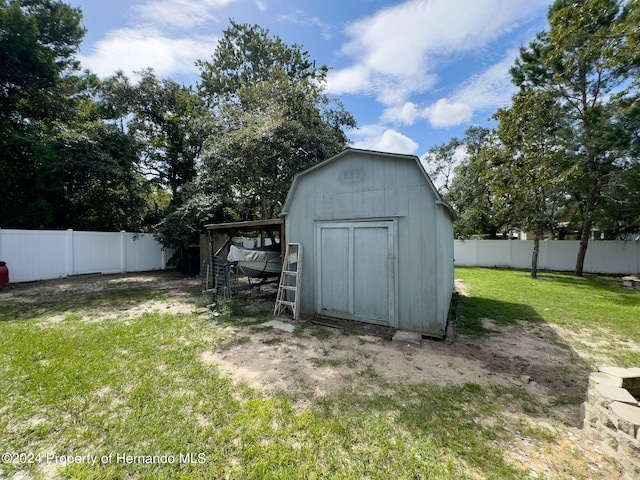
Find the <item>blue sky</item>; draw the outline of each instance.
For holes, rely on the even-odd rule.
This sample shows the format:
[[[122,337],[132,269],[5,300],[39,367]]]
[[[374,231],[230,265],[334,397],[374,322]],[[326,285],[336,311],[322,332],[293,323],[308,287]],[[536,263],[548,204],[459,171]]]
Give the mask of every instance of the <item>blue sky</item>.
[[[508,105],[513,89],[508,72],[518,54],[518,47],[527,45],[539,31],[547,28],[546,15],[550,0],[250,0],[65,0],[82,9],[87,33],[80,52],[81,64],[104,78],[121,69],[135,81],[135,71],[152,66],[159,77],[167,77],[186,84],[195,84],[200,76],[194,61],[210,59],[230,18],[241,23],[259,24],[288,43],[300,44],[317,63],[331,67],[326,88],[328,95],[339,98],[356,119],[359,129],[348,132],[354,147],[421,155],[433,147],[460,136],[469,125],[490,125],[489,117],[500,107]]]

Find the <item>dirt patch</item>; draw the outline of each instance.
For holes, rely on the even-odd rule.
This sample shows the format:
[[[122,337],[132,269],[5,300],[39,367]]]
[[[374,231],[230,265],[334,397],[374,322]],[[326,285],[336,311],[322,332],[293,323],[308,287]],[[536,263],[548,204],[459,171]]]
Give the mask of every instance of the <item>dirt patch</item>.
[[[495,333],[482,337],[457,336],[446,341],[424,339],[421,347],[391,341],[387,329],[370,329],[359,332],[355,329],[333,328],[326,322],[319,326],[306,321],[298,323],[294,333],[255,327],[255,318],[245,318],[250,327],[239,325],[229,329],[228,333],[243,340],[221,350],[209,352],[210,357],[234,378],[260,388],[281,389],[288,393],[301,394],[311,391],[321,394],[334,392],[348,386],[356,388],[366,385],[375,389],[386,384],[427,382],[443,386],[472,382],[482,386],[519,387],[546,405],[561,392],[563,396],[583,397],[587,388],[588,369],[573,350],[567,347],[552,329],[542,324],[497,325],[490,319],[484,319],[484,327]],[[264,309],[275,302],[275,291],[263,288],[250,297],[249,310]],[[566,408],[558,410],[559,420],[576,427],[579,423],[579,406],[575,405],[570,413]],[[455,283],[460,292],[468,291],[460,280]]]
[[[514,462],[542,477],[618,478],[619,470],[581,431],[582,419],[580,405],[586,394],[589,366],[565,341],[563,335],[567,333],[544,324],[522,322],[514,325],[498,325],[490,319],[484,319],[483,326],[495,333],[481,337],[458,336],[445,342],[425,339],[421,346],[391,342],[385,332],[363,332],[299,322],[294,333],[256,327],[254,318],[245,318],[238,325],[228,328],[228,335],[243,340],[221,349],[213,348],[203,353],[202,361],[207,364],[215,364],[234,380],[262,390],[285,392],[295,400],[298,408],[307,408],[316,398],[346,389],[372,393],[391,393],[395,385],[425,382],[441,386],[476,383],[494,394],[507,411],[503,420],[513,432],[513,438],[501,445]],[[275,301],[275,293],[263,289],[250,304],[249,309],[268,309]],[[541,440],[527,435],[527,429],[550,431],[549,440]],[[468,290],[461,281],[456,281],[458,292],[464,295]]]
[[[134,318],[143,314],[158,311],[175,314],[192,314],[195,310],[193,299],[200,291],[200,283],[198,277],[188,277],[172,271],[156,271],[151,272],[105,275],[86,275],[34,282],[12,284],[0,294],[0,298],[44,317],[44,321],[53,323],[62,321],[70,314],[81,310],[83,319],[88,322],[97,322],[103,319],[116,316]],[[148,294],[141,300],[140,295],[130,293],[142,290]]]

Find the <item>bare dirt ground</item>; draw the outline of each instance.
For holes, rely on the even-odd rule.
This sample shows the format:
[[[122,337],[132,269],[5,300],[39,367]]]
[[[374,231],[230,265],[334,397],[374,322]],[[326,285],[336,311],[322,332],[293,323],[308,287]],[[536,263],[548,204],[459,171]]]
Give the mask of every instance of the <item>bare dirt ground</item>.
[[[51,300],[72,302],[79,297],[107,291],[125,291],[137,285],[150,287],[164,295],[146,301],[115,301],[108,311],[91,313],[90,321],[121,315],[132,317],[154,310],[208,316],[223,330],[229,340],[223,348],[214,344],[200,355],[203,363],[218,367],[237,382],[244,382],[267,393],[283,391],[295,399],[297,408],[308,408],[316,398],[349,388],[372,393],[391,393],[396,385],[424,382],[441,386],[475,383],[490,391],[507,411],[499,420],[514,434],[502,447],[512,460],[541,478],[566,478],[611,479],[620,478],[619,469],[581,431],[582,417],[579,404],[586,394],[590,359],[572,349],[578,332],[566,332],[552,325],[523,323],[501,327],[488,318],[483,323],[495,333],[480,338],[459,336],[441,341],[424,339],[421,347],[391,341],[376,335],[318,326],[307,322],[299,322],[292,333],[258,325],[254,316],[228,323],[224,314],[209,312],[200,296],[200,305],[196,305],[200,284],[198,279],[167,272],[64,279],[15,286],[1,293],[0,297],[19,295],[39,303]],[[248,309],[272,309],[275,301],[275,286],[270,285],[250,292]],[[547,439],[526,435],[529,428],[550,432]],[[465,285],[456,281],[460,295],[466,294]],[[285,317],[280,320],[296,323]]]

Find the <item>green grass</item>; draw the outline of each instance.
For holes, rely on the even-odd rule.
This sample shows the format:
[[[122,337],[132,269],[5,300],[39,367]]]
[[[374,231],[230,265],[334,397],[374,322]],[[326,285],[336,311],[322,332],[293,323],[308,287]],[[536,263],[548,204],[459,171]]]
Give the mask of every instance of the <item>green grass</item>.
[[[0,478],[24,471],[34,478],[130,478],[139,479],[190,478],[279,479],[338,478],[528,479],[528,472],[515,467],[502,447],[516,428],[543,441],[556,441],[552,431],[528,424],[514,425],[503,419],[505,411],[531,412],[533,416],[545,416],[553,406],[576,405],[581,399],[570,395],[556,397],[549,405],[534,400],[521,388],[482,387],[474,383],[445,387],[424,383],[390,384],[370,363],[357,373],[371,384],[371,391],[347,389],[319,398],[310,395],[305,409],[296,404],[296,398],[283,394],[272,395],[232,381],[203,356],[243,343],[251,356],[250,333],[270,333],[256,325],[264,320],[262,312],[250,312],[242,300],[223,305],[224,315],[148,313],[133,317],[111,306],[136,305],[150,297],[160,298],[168,294],[141,287],[127,292],[106,290],[61,301],[47,295],[44,306],[26,292],[0,296],[0,451],[40,454],[40,464],[0,464]],[[633,313],[638,310],[638,292],[617,289],[616,280],[543,273],[541,280],[531,281],[525,272],[458,268],[456,274],[470,284],[470,297],[460,297],[460,328],[482,334],[480,318],[489,317],[499,324],[519,322],[557,323],[570,328],[596,329],[640,341]],[[309,336],[327,342],[335,334],[323,327],[306,323],[296,331],[295,341],[302,345]],[[98,464],[46,462],[46,455],[96,455]],[[311,357],[317,366],[358,366],[359,359],[352,355],[341,358]],[[267,336],[261,343],[279,348],[282,336]],[[110,311],[101,321],[91,320],[95,311]],[[599,318],[590,317],[594,307]]]
[[[114,319],[99,323],[84,323],[75,319],[41,327],[27,320],[3,322],[0,344],[2,371],[0,382],[0,443],[3,452],[30,452],[37,454],[114,456],[102,465],[75,464],[55,466],[65,478],[373,478],[474,478],[477,473],[493,478],[522,478],[522,473],[508,463],[492,442],[500,431],[475,425],[475,416],[492,411],[491,405],[476,399],[484,394],[475,384],[452,388],[439,388],[423,385],[405,386],[395,396],[369,396],[349,391],[323,400],[317,407],[305,412],[295,411],[288,397],[270,398],[221,376],[217,369],[199,362],[199,355],[211,346],[201,339],[216,337],[216,328],[208,321],[184,315],[146,314],[131,323]],[[117,462],[117,456],[173,455],[175,464],[152,464]],[[25,468],[38,478],[44,478],[44,463],[27,465],[2,465],[6,474]],[[179,463],[180,456],[190,453],[197,463]]]
[[[592,340],[603,343],[602,348],[610,351],[614,358],[625,366],[640,365],[640,352],[616,351],[616,342],[629,341],[640,345],[640,291],[623,288],[621,279],[588,275],[576,277],[568,273],[541,272],[538,279],[531,279],[527,271],[457,267],[456,276],[464,280],[470,286],[469,296],[459,296],[459,315],[458,332],[466,334],[481,334],[490,333],[482,324],[481,318],[490,318],[498,324],[514,324],[518,322],[534,322],[558,325],[587,336]]]

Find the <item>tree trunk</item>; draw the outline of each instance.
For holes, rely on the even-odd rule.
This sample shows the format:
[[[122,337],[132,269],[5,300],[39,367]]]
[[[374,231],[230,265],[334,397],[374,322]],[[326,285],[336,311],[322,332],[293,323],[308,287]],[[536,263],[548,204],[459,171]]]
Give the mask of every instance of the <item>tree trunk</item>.
[[[593,218],[596,202],[596,198],[598,194],[599,187],[596,183],[592,188],[587,199],[587,203],[585,209],[585,219],[583,223],[582,228],[579,249],[577,257],[575,270],[574,272],[575,276],[582,277],[585,258],[593,224]]]
[[[575,276],[582,277],[585,258],[591,231],[592,223],[592,219],[590,215],[583,224],[582,229],[580,241],[579,249],[577,257],[575,270],[574,272]]]
[[[538,264],[539,249],[540,243],[540,236],[536,233],[534,240],[534,246],[532,256],[531,271],[530,275],[532,279],[537,279]]]

